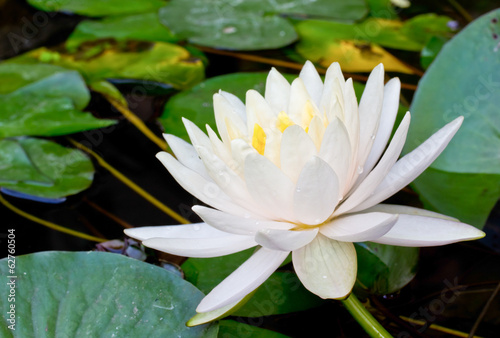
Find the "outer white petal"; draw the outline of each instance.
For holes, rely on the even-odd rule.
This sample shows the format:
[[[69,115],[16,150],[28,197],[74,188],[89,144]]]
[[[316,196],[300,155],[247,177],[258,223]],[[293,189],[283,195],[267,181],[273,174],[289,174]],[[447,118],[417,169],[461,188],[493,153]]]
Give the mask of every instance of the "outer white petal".
[[[197,223],[195,224],[161,226],[156,226],[138,227],[124,230],[125,234],[130,237],[142,241],[152,238],[160,237],[167,238],[208,238],[224,236],[227,234],[216,229],[205,223]]]
[[[253,125],[250,123],[248,124],[249,132],[249,136],[253,135],[254,125],[256,122],[263,128],[270,125],[276,116],[276,114],[269,105],[267,101],[261,95],[261,94],[254,90],[248,90],[246,94],[246,112],[247,116],[253,116],[252,121],[254,121]]]
[[[404,145],[410,121],[410,115],[408,112],[401,122],[387,150],[377,165],[346,200],[342,204],[335,212],[336,216],[349,211],[358,205],[368,197],[384,179],[398,158]]]
[[[288,81],[274,68],[272,68],[268,76],[266,81],[265,92],[265,98],[273,110],[276,114],[282,111],[286,111],[289,102],[290,92],[290,85]]]
[[[363,166],[372,147],[379,123],[383,100],[384,86],[384,69],[382,64],[380,64],[374,68],[369,77],[359,104],[360,134],[360,138],[358,158],[358,164]]]
[[[438,218],[400,214],[399,219],[389,232],[380,238],[372,241],[377,243],[401,246],[420,247],[444,245],[461,241],[478,239],[485,236],[484,232],[470,225],[454,221]]]
[[[299,75],[303,82],[310,96],[315,104],[319,107],[319,103],[323,89],[323,83],[315,67],[310,61],[306,61]]]
[[[324,136],[325,130],[326,129],[324,124],[322,120],[319,116],[315,116],[311,121],[309,128],[307,133],[315,145],[318,152],[319,151],[320,151],[321,144]]]
[[[293,200],[294,208],[294,215],[297,221],[305,224],[312,225],[323,223],[333,212],[340,199],[339,188],[339,181],[336,174],[328,164],[318,157],[314,157],[307,162],[302,171],[297,182]]]
[[[224,280],[216,287],[201,301],[196,310],[198,312],[205,312],[214,310],[240,300],[259,286],[275,271],[288,256],[289,252],[270,250],[261,248],[256,252],[236,270]]]
[[[463,121],[463,117],[459,117],[442,128],[434,134],[417,148],[400,159],[395,164],[380,184],[374,191],[372,195],[356,207],[350,211],[353,212],[363,210],[381,202],[401,189],[411,182],[423,172],[439,155],[446,147],[459,128]]]
[[[309,124],[312,117],[320,114],[317,108],[309,94],[301,78],[296,78],[291,85],[289,106],[288,104],[287,112],[291,120],[305,129]]]
[[[351,155],[351,147],[347,130],[344,124],[336,117],[328,126],[325,132],[319,153],[319,157],[329,164],[336,174],[339,180],[340,194],[344,194],[348,184],[348,176],[350,171]]]
[[[312,158],[317,152],[315,144],[303,128],[297,125],[292,125],[286,129],[283,133],[280,152],[281,170],[290,178],[292,182],[296,182],[306,162]]]
[[[256,233],[255,240],[256,242],[265,248],[272,250],[277,250],[289,252],[300,248],[311,242],[316,236],[318,232],[318,227],[310,230],[294,231],[270,229],[264,229],[260,230]]]
[[[242,139],[236,139],[231,141],[231,145],[232,161],[230,161],[231,169],[242,178],[244,177],[244,165],[246,156],[252,153],[257,153],[256,149],[250,146],[247,142]]]
[[[259,154],[251,154],[247,156],[245,163],[245,176],[246,186],[255,203],[259,205],[261,210],[268,214],[273,214],[275,219],[280,219],[289,221],[293,221],[293,199],[294,185],[290,179],[278,168],[273,163],[263,156]]]
[[[441,218],[447,220],[454,221],[458,222],[459,220],[455,218],[435,212],[424,209],[401,205],[383,204],[378,204],[374,206],[367,209],[363,210],[363,213],[374,212],[379,212],[397,214],[405,214],[417,216],[423,216],[437,218]]]
[[[183,165],[199,174],[209,181],[212,181],[205,168],[205,167],[198,154],[192,145],[180,138],[173,135],[164,134],[165,139],[175,155],[178,161]]]
[[[373,212],[369,213],[348,215],[334,219],[327,224],[321,226],[320,231],[323,235],[335,240],[347,242],[362,242],[377,239],[389,231],[396,222],[399,216],[397,215],[379,212]]]
[[[205,133],[192,122],[188,119],[182,118],[183,123],[190,138],[191,142],[194,147],[199,146],[201,146],[210,147],[211,143],[210,140]]]
[[[173,156],[165,152],[159,152],[156,156],[163,164],[178,183],[188,192],[203,202],[211,206],[220,210],[243,216],[251,214],[249,210],[238,205],[225,193],[221,189],[217,184],[204,178],[201,175],[179,163]]]
[[[201,238],[152,238],[142,241],[143,245],[167,253],[179,256],[193,257],[202,258],[217,257],[230,254],[244,250],[257,245],[252,236],[246,236],[236,235],[225,233],[225,235],[221,237]]]
[[[335,241],[319,234],[311,243],[297,250],[293,251],[292,256],[294,268],[301,282],[308,290],[324,299],[334,299],[345,298],[351,291],[354,285],[356,279],[357,267],[356,252],[352,243]]]
[[[399,78],[394,78],[387,82],[384,88],[384,95],[380,120],[379,125],[371,151],[364,165],[363,172],[360,176],[362,180],[371,170],[379,159],[385,149],[393,129],[399,106],[400,90],[401,85]]]
[[[234,110],[245,123],[246,120],[246,109],[245,105],[238,97],[231,93],[220,90],[219,93],[221,95],[229,102],[234,109]]]
[[[296,225],[290,223],[282,222],[277,222],[251,217],[241,217],[230,214],[214,209],[201,206],[193,206],[193,211],[197,214],[207,223],[214,228],[224,232],[241,235],[255,235],[258,230],[265,229],[276,229],[287,230],[292,228]]]

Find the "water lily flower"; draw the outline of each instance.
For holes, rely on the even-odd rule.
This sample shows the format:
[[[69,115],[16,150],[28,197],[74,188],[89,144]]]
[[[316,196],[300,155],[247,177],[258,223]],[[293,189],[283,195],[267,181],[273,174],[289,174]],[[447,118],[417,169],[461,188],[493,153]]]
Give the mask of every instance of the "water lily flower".
[[[311,292],[323,298],[342,299],[349,295],[355,282],[357,269],[356,252],[353,243],[366,241],[399,246],[435,246],[484,237],[483,231],[443,215],[407,206],[379,204],[408,184],[430,165],[443,150],[461,125],[463,118],[459,117],[439,130],[417,148],[398,160],[405,141],[410,121],[409,112],[402,120],[388,145],[399,105],[400,81],[396,78],[384,84],[384,65],[377,66],[370,75],[358,107],[351,79],[345,80],[337,62],[330,66],[323,83],[312,63],[307,62],[297,78],[291,84],[274,68],[268,75],[264,96],[253,90],[247,91],[245,104],[232,94],[221,91],[213,97],[218,134],[207,125],[207,135],[190,121],[183,119],[192,145],[173,135],[165,136],[176,158],[163,151],[156,156],[184,189],[209,206],[194,206],[193,210],[202,218],[203,223],[175,226],[143,227],[125,230],[128,236],[141,240],[145,246],[176,255],[192,257],[217,257],[257,247],[253,255],[207,295],[198,306],[197,311],[203,313],[219,309],[238,302],[264,282],[284,261],[291,252],[294,269],[303,285]]]

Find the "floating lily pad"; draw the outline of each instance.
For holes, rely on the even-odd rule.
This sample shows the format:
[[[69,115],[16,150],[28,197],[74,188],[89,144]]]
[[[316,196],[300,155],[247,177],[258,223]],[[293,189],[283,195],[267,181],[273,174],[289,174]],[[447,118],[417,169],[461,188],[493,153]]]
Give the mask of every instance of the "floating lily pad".
[[[160,21],[181,38],[187,39],[192,43],[219,48],[242,50],[254,50],[284,47],[296,40],[297,36],[291,23],[284,16],[291,15],[328,17],[343,20],[357,20],[364,16],[367,12],[366,4],[359,0],[347,2],[341,1],[321,0],[312,2],[294,1],[289,0],[281,1],[258,0],[242,1],[200,0],[172,0],[168,5],[160,10]]]
[[[14,62],[31,64],[42,62],[76,70],[83,76],[88,83],[110,78],[127,79],[138,79],[166,83],[170,84],[179,89],[189,88],[204,79],[204,66],[200,59],[195,58],[184,48],[174,44],[158,42],[152,43],[132,41],[119,43],[102,41],[96,41],[95,43],[73,53],[58,52],[44,47],[34,50],[13,59]]]
[[[101,20],[85,20],[79,23],[73,32],[65,43],[66,47],[69,51],[75,51],[78,46],[85,42],[100,39],[133,40],[149,41],[154,42],[174,42],[178,39],[166,27],[159,22],[158,13],[154,12],[136,14],[125,16],[108,17]]]
[[[161,0],[144,0],[140,1],[132,0],[108,0],[104,1],[100,0],[89,0],[85,1],[75,0],[28,0],[28,3],[33,6],[44,11],[53,12],[67,12],[90,16],[105,16],[110,15],[133,14],[147,12],[164,6],[165,2]]]
[[[14,273],[9,271],[7,259],[1,259],[0,266],[1,275],[5,277],[0,289],[5,296],[0,299],[3,317],[0,326],[0,332],[12,334],[17,337],[40,337],[44,336],[59,337],[94,337],[98,336],[115,337],[217,337],[217,324],[205,325],[189,328],[185,326],[186,321],[195,314],[195,308],[203,296],[201,292],[181,278],[161,268],[136,260],[116,254],[93,252],[43,252],[16,257]],[[13,307],[15,314],[15,331],[9,331],[8,324],[12,326],[8,312]],[[9,302],[8,298],[10,287],[8,283],[14,281],[15,288],[15,301]]]
[[[224,320],[219,322],[219,337],[236,337],[259,338],[287,338],[288,336],[279,333],[243,323],[231,320]]]
[[[378,244],[376,243],[367,242],[355,244],[358,262],[357,285],[372,294],[383,295],[396,292],[410,282],[415,277],[419,254],[419,248],[409,247],[402,247]]]
[[[0,185],[5,188],[26,194],[49,198],[58,198],[77,193],[89,187],[93,180],[94,168],[89,158],[79,150],[66,148],[54,142],[46,140],[33,138],[26,138],[22,139],[8,139],[0,140]]]
[[[500,166],[500,120],[499,116],[500,98],[500,47],[498,39],[500,32],[500,10],[495,10],[475,20],[446,44],[420,81],[411,106],[413,117],[404,151],[408,153],[439,128],[459,116],[465,116],[463,125],[445,150],[431,166],[432,170],[426,171],[425,177],[414,182],[415,189],[422,193],[422,199],[428,201],[433,209],[458,217],[463,221],[482,227],[492,207],[498,199]],[[435,183],[441,179],[450,184],[436,189]],[[476,209],[477,205],[489,206],[485,208]],[[445,180],[446,173],[451,176]],[[480,178],[474,175],[485,175]],[[460,195],[454,192],[461,190]]]

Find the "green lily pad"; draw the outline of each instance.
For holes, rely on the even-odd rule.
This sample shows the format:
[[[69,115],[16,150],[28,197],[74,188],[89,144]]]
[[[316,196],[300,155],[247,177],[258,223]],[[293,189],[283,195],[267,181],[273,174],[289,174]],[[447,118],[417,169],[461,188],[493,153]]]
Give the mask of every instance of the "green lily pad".
[[[232,320],[224,320],[219,322],[219,337],[223,338],[228,337],[234,337],[257,338],[287,338],[289,337],[280,333],[261,328]]]
[[[272,274],[268,280],[262,284],[251,299],[233,314],[237,316],[252,317],[257,317],[301,311],[321,305],[323,300],[307,291],[294,273],[278,271]],[[183,263],[182,268],[188,281],[189,281],[203,292],[208,293],[226,277],[242,264],[253,253],[254,249],[250,249],[234,254],[220,257],[210,258],[190,258]]]
[[[160,23],[157,12],[135,14],[124,16],[108,17],[101,20],[85,20],[79,23],[68,39],[65,44],[67,49],[72,52],[76,50],[82,43],[89,41],[101,39],[132,40],[136,40],[156,42],[174,42],[177,40],[170,30]]]
[[[98,336],[119,337],[217,337],[217,325],[206,325],[190,328],[185,326],[186,321],[195,313],[195,309],[203,294],[193,286],[174,274],[155,266],[116,254],[93,252],[43,252],[16,257],[14,266],[9,267],[7,259],[1,259],[0,266],[1,275],[5,277],[0,289],[5,296],[0,299],[3,319],[0,324],[0,331],[16,337],[94,337]],[[15,315],[15,322],[9,321],[11,308]],[[9,331],[9,325],[14,325],[15,330]],[[9,301],[8,295],[13,295],[13,300]],[[9,283],[13,283],[14,295]]]
[[[145,0],[141,1],[131,0],[108,0],[104,1],[100,0],[89,0],[85,1],[73,0],[28,0],[28,3],[33,6],[44,11],[53,12],[58,12],[58,11],[74,13],[89,16],[106,16],[111,15],[134,14],[147,12],[164,6],[165,2],[161,0]]]
[[[409,283],[415,277],[419,254],[419,248],[409,247],[402,247],[385,245],[369,242],[355,243],[358,263],[357,285],[372,294],[383,295],[396,292]]]
[[[411,106],[413,117],[404,151],[409,152],[439,128],[459,116],[465,116],[463,125],[445,150],[430,167],[436,171],[427,171],[426,179],[418,180],[414,183],[414,188],[422,193],[422,199],[432,200],[432,206],[440,212],[454,210],[451,216],[461,216],[461,221],[485,220],[490,210],[476,209],[473,205],[493,206],[498,199],[500,166],[500,120],[497,115],[500,104],[500,60],[499,56],[500,48],[498,37],[500,33],[500,10],[495,10],[475,20],[446,44],[420,81]],[[426,184],[433,184],[443,177],[444,173],[451,175],[446,181],[450,184],[437,189]],[[482,179],[476,178],[452,181],[451,177],[465,177],[465,174],[484,174]],[[484,223],[472,223],[481,228]],[[429,194],[430,189],[435,189],[431,198]],[[461,189],[462,195],[452,194]],[[473,194],[478,198],[472,202]]]
[[[314,16],[336,18],[342,20],[357,20],[363,17],[367,12],[367,7],[364,2],[359,0],[347,2],[339,1],[323,0],[308,2],[286,0],[280,1],[258,0],[241,1],[201,0],[172,0],[168,5],[160,10],[160,21],[180,38],[188,39],[192,43],[224,49],[253,50],[277,48],[285,46],[296,40],[297,36],[291,23],[283,17],[287,15]]]
[[[48,49],[44,47],[34,50],[15,58],[11,59],[13,62],[30,64],[42,62],[76,70],[84,77],[87,83],[110,78],[121,79],[136,79],[159,82],[170,84],[178,89],[186,89],[201,81],[204,77],[204,66],[201,60],[192,57],[190,53],[182,47],[172,44],[160,42],[154,43],[132,41],[119,43],[111,41],[96,41],[93,45],[83,48],[74,53],[62,53]]]
[[[420,59],[420,63],[423,68],[427,69],[437,56],[448,39],[443,37],[433,36],[424,47],[421,52]]]
[[[10,139],[0,140],[0,182],[1,186],[8,189],[39,197],[56,198],[75,194],[89,187],[93,180],[94,168],[90,159],[79,150],[66,148],[54,142],[46,140],[33,138],[26,138],[22,139]]]

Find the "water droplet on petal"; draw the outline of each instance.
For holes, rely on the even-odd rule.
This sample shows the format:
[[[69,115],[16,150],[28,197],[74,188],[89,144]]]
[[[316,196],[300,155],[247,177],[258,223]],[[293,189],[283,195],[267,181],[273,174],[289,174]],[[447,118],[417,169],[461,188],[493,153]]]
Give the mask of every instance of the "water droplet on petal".
[[[357,169],[357,173],[359,174],[363,173],[363,169],[364,170],[362,166],[358,166]]]

